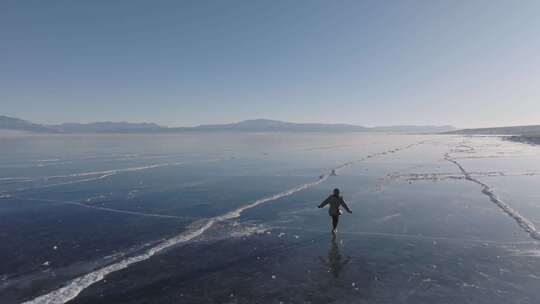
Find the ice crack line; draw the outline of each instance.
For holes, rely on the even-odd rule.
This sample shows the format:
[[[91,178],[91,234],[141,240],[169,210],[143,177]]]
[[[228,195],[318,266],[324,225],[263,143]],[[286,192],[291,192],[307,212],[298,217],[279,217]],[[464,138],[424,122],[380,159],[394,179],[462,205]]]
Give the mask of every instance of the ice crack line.
[[[37,201],[41,201],[55,203],[78,206],[86,208],[98,210],[115,213],[125,214],[130,215],[152,217],[162,218],[177,219],[183,219],[181,220],[193,219],[193,217],[178,216],[161,214],[149,213],[125,210],[110,208],[106,207],[96,206],[74,201],[66,201],[49,199],[27,198],[20,198],[23,200]]]
[[[399,238],[415,239],[433,241],[433,240],[452,241],[465,242],[485,244],[504,245],[522,245],[537,244],[533,241],[502,242],[490,240],[477,239],[457,238],[437,236],[430,236],[414,234],[387,233],[383,232],[365,231],[346,231],[340,230],[339,233],[342,234],[351,234],[371,236],[379,236]],[[273,230],[278,229],[294,230],[310,232],[327,233],[327,230],[317,229],[312,229],[300,227],[288,226],[271,226],[269,229]]]
[[[473,177],[459,162],[450,156],[450,153],[445,153],[444,159],[452,163],[457,166],[464,176],[466,180],[470,181],[479,185],[482,189],[483,194],[489,197],[490,201],[497,205],[504,212],[515,220],[520,227],[529,234],[532,238],[536,240],[540,240],[540,234],[537,230],[533,223],[519,213],[497,196],[496,194],[490,186]]]
[[[85,172],[62,175],[47,176],[41,177],[24,177],[2,178],[3,181],[28,182],[45,181],[55,179],[85,177],[87,178],[51,184],[41,185],[17,188],[11,191],[19,192],[36,189],[47,188],[65,185],[94,181],[114,176],[121,173],[132,172],[154,169],[158,168],[178,166],[187,165],[196,163],[217,162],[225,159],[209,159],[207,160],[202,160],[190,162],[189,161],[165,163],[125,168],[100,171]]]
[[[176,162],[160,163],[142,166],[124,168],[99,171],[84,172],[68,174],[61,175],[57,175],[38,177],[5,177],[0,179],[1,180],[30,180],[34,181],[39,180],[45,180],[62,178],[79,177],[110,174],[114,174],[126,172],[132,172],[145,170],[164,167],[185,165],[198,163],[213,162],[224,160],[224,158],[215,158],[217,159],[212,159],[193,161],[184,161]]]
[[[303,184],[297,186],[285,191],[259,199],[247,205],[242,206],[234,210],[218,216],[207,219],[203,219],[193,223],[187,231],[164,241],[138,255],[133,256],[101,268],[76,278],[71,281],[66,285],[34,299],[23,303],[24,304],[63,304],[75,298],[85,289],[93,284],[102,280],[109,274],[126,268],[132,264],[146,260],[158,253],[173,246],[190,241],[200,236],[206,231],[211,228],[214,224],[239,217],[243,211],[250,209],[262,204],[282,198],[315,186],[321,184],[331,176],[331,172],[322,175],[316,180]],[[366,156],[358,160],[347,162],[334,168],[332,171],[338,170],[364,160],[378,156],[397,152],[421,144],[421,142],[391,150]]]
[[[451,179],[465,179],[464,174],[448,173],[411,173],[405,174],[397,173],[389,175],[389,178],[396,179],[404,179],[410,181],[417,181],[426,180],[437,181]],[[470,176],[479,177],[503,177],[526,176],[535,176],[540,175],[540,173],[531,171],[527,172],[509,172],[494,171],[490,172],[468,172]],[[452,158],[455,160],[457,158]]]

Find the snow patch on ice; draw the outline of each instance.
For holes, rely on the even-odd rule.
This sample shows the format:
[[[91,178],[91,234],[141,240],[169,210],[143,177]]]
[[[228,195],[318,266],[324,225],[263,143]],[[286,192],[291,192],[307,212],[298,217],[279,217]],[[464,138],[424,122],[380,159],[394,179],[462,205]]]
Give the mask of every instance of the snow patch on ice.
[[[401,217],[401,213],[396,213],[394,214],[393,214],[380,218],[377,220],[375,221],[380,223],[382,222],[385,222],[392,219],[399,217]]]
[[[533,249],[529,250],[517,250],[513,251],[513,255],[515,256],[532,257],[539,257],[540,259],[540,250],[538,249]]]

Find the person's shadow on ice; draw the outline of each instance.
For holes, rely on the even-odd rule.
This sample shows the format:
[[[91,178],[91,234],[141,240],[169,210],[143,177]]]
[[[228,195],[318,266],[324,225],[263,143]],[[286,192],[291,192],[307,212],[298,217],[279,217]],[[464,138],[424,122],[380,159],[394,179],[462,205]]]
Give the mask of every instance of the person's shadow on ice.
[[[327,259],[323,258],[324,257],[319,257],[319,259],[324,266],[327,267],[328,271],[332,273],[335,278],[338,278],[345,267],[350,261],[350,257],[343,258],[340,251],[336,237],[336,234],[332,234],[331,245],[330,250],[329,248]]]

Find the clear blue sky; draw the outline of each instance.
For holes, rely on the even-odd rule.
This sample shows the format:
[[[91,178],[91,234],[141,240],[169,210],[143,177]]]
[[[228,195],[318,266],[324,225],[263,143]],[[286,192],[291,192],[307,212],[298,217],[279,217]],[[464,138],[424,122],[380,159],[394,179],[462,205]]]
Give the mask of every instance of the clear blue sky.
[[[451,124],[464,127],[527,124],[540,123],[540,1],[259,1],[255,0],[239,1],[3,1],[0,6],[0,113],[44,123],[75,121],[85,122],[106,120],[147,121],[174,126],[229,122],[253,118],[267,118],[303,122],[342,122],[366,125],[417,124]]]

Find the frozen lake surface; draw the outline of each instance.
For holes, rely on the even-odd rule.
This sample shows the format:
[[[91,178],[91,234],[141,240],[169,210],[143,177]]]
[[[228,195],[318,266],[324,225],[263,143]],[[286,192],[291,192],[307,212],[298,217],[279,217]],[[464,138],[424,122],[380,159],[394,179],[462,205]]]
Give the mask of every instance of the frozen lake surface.
[[[471,137],[432,135],[269,133],[265,134],[195,133],[172,135],[16,135],[0,136],[0,303],[411,303],[537,303],[540,298],[540,186],[540,147],[505,141],[497,137]],[[315,207],[337,186],[354,213],[342,215],[336,238],[331,235],[328,213]]]

